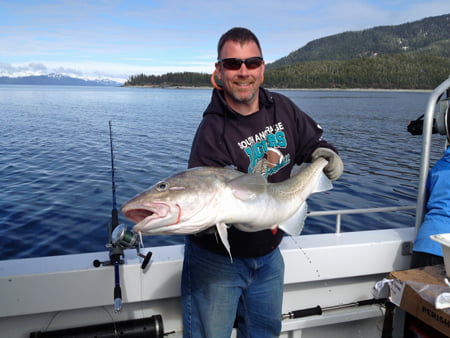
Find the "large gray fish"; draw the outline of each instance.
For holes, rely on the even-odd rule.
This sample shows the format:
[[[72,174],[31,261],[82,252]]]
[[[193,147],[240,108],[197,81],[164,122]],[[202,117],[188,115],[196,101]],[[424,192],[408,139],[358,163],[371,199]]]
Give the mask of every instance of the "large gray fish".
[[[227,228],[232,225],[242,231],[251,232],[278,227],[290,235],[298,235],[302,230],[307,211],[306,200],[310,194],[331,189],[332,185],[322,171],[328,162],[324,159],[320,158],[292,175],[289,179],[279,183],[268,183],[262,174],[246,174],[230,168],[200,167],[187,170],[170,177],[156,184],[127,202],[121,208],[122,213],[128,218],[136,223],[133,230],[143,235],[158,234],[193,234],[215,226],[221,239],[231,256],[227,233]]]

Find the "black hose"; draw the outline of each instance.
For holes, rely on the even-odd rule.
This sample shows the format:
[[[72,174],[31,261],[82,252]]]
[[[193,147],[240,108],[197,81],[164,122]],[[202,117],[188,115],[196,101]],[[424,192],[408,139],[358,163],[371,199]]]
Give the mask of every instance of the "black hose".
[[[153,317],[125,321],[108,323],[82,327],[72,328],[54,331],[43,332],[39,331],[30,333],[30,338],[83,338],[90,337],[103,338],[130,337],[128,338],[134,337],[163,338],[164,334],[164,329],[161,315],[154,315]]]

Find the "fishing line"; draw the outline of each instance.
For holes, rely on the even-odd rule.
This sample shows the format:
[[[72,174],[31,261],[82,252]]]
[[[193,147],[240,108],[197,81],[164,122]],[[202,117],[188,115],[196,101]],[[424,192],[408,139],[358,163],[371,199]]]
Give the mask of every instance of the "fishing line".
[[[116,322],[111,314],[106,308],[105,306],[102,306],[102,308],[108,315],[114,327],[114,335],[115,337],[119,337],[119,333],[117,329]],[[61,311],[56,311],[52,316],[47,325],[43,331],[44,332],[49,332],[49,329],[50,327],[53,323],[56,317],[62,313]]]
[[[298,249],[302,252],[307,261],[313,268],[317,274],[316,278],[317,276],[320,280],[321,276],[319,269],[314,266],[313,263],[312,259],[310,257],[307,253],[301,246],[297,241],[295,237],[300,237],[298,236],[289,236],[296,245]]]
[[[56,311],[58,312],[55,312],[49,321],[47,325],[44,330],[44,332],[48,331],[50,327],[50,326],[53,322],[56,317],[62,312],[60,311]]]
[[[103,310],[108,314],[111,320],[112,325],[113,323],[114,331],[114,335],[115,337],[119,337],[119,334],[117,329],[116,322],[114,318],[110,312],[109,312],[105,306],[102,306]]]
[[[296,245],[298,249],[302,252],[304,256],[315,271],[317,279],[321,280],[321,274],[319,270],[314,264],[312,260],[305,250],[301,247],[301,245],[297,242],[296,237],[300,237],[298,236],[289,236],[293,241]],[[330,288],[327,281],[325,280],[321,282],[323,282],[323,286],[326,288],[328,288],[328,292],[332,292],[332,288]]]

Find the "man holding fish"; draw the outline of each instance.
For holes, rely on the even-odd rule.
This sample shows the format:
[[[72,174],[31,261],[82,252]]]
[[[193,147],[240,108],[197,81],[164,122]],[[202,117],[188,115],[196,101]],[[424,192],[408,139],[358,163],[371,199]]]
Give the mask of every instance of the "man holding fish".
[[[288,180],[294,164],[312,162],[321,157],[325,159],[319,171],[323,171],[330,180],[337,180],[343,172],[343,164],[335,148],[322,138],[322,128],[287,98],[282,95],[260,88],[264,78],[265,66],[259,41],[252,32],[244,28],[232,28],[221,37],[218,44],[218,59],[215,65],[215,74],[221,82],[220,86],[215,83],[211,101],[204,113],[193,142],[188,167],[232,167],[241,172],[264,175],[270,184]],[[230,337],[233,324],[237,325],[238,337],[278,337],[281,331],[281,314],[283,287],[284,265],[278,246],[284,233],[275,223],[270,229],[263,227],[227,224],[228,247],[212,231],[205,231],[187,236],[185,250],[182,285],[184,337]],[[237,198],[252,200],[253,196],[234,190],[234,194]],[[265,210],[261,208],[259,213],[264,214]]]
[[[261,88],[265,67],[259,42],[252,32],[244,28],[234,28],[222,35],[218,45],[218,58],[212,80],[214,87],[211,101],[204,113],[193,142],[189,163],[191,169],[174,175],[154,185],[124,204],[121,209],[124,215],[136,223],[132,230],[142,235],[161,234],[187,234],[182,277],[183,337],[229,338],[233,327],[237,327],[238,337],[278,337],[281,330],[281,315],[283,288],[284,263],[278,247],[284,234],[300,235],[307,212],[306,200],[310,194],[331,189],[331,181],[338,179],[343,171],[343,164],[334,147],[323,139],[321,127],[285,96]],[[312,163],[291,176],[293,167],[304,162]],[[215,83],[214,75],[222,82],[221,87]]]
[[[239,337],[278,337],[280,333],[284,270],[284,263],[278,247],[284,234],[297,235],[301,232],[306,214],[306,200],[310,194],[332,188],[330,182],[339,178],[343,171],[343,164],[334,147],[323,139],[321,127],[285,96],[261,88],[265,67],[259,42],[252,32],[244,28],[233,28],[224,34],[219,41],[215,74],[222,83],[221,87],[213,80],[214,88],[211,101],[204,113],[193,142],[189,163],[191,169],[174,175],[156,184],[124,204],[121,209],[124,215],[136,223],[132,230],[142,235],[161,234],[187,234],[182,276],[183,337],[229,338],[234,325]],[[293,167],[304,162],[311,164],[291,176]]]

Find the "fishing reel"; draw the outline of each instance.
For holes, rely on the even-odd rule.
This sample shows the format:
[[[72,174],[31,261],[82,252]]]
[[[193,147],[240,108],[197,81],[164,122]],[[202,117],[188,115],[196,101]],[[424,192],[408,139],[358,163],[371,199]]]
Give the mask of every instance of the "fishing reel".
[[[140,251],[141,245],[143,248],[142,240],[140,236],[136,233],[131,230],[128,230],[127,225],[123,224],[119,224],[113,231],[111,236],[111,240],[112,244],[121,248],[122,249],[127,249],[136,248],[138,256],[144,259],[141,265],[141,269],[145,270],[150,260],[153,253],[149,251],[146,255],[141,254]]]
[[[111,249],[116,249],[121,252],[126,249],[136,248],[138,256],[144,259],[141,265],[141,269],[145,269],[150,261],[153,253],[149,251],[146,255],[140,253],[140,249],[143,245],[140,236],[136,233],[128,229],[127,225],[123,224],[118,224],[114,229],[111,235],[111,243],[106,245]],[[108,265],[107,262],[100,262],[97,260],[95,260],[93,265],[97,267],[101,265]]]
[[[123,224],[118,224],[120,225],[116,226],[112,233],[111,238],[112,244],[120,247],[123,249],[129,249],[135,247],[139,248],[140,243],[138,234],[137,234],[131,230],[127,230],[127,225]]]

